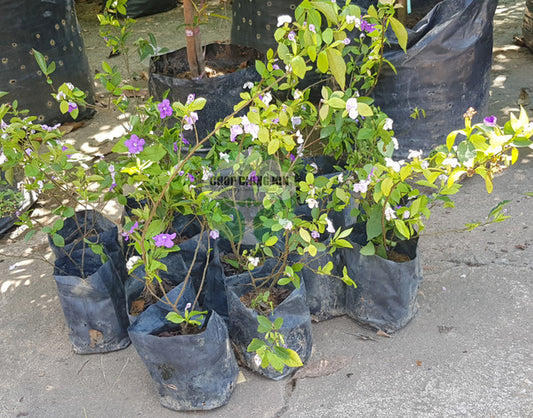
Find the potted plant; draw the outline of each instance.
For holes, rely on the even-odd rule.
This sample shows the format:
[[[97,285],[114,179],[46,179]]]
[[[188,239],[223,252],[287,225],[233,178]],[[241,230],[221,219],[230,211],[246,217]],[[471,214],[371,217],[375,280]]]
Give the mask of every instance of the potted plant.
[[[347,314],[359,321],[388,332],[395,331],[404,326],[415,315],[418,284],[423,277],[417,248],[417,239],[424,232],[425,223],[430,216],[433,205],[440,201],[447,207],[453,208],[452,196],[460,190],[462,178],[478,175],[485,179],[487,192],[491,193],[493,180],[496,174],[515,162],[518,157],[518,148],[531,145],[532,127],[523,108],[518,119],[513,115],[503,128],[498,126],[494,116],[485,117],[483,123],[472,125],[472,118],[476,112],[471,108],[464,114],[466,128],[449,133],[446,145],[439,147],[424,157],[422,150],[411,150],[406,160],[395,160],[391,157],[363,166],[346,166],[347,171],[346,192],[350,193],[359,206],[352,213],[358,223],[349,239],[354,243],[354,250],[344,250],[343,256],[350,275],[357,278],[358,288],[347,290]],[[472,229],[482,224],[506,220],[504,205],[505,201],[490,210],[486,223],[468,224],[465,229]],[[459,143],[455,139],[465,137]]]

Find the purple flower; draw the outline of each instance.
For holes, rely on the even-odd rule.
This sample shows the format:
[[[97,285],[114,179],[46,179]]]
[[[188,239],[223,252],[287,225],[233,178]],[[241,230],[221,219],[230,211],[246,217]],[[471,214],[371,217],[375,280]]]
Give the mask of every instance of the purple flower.
[[[239,125],[232,125],[230,129],[230,138],[231,142],[235,142],[237,136],[243,134],[243,128]]]
[[[25,149],[25,153],[29,156],[31,156],[31,155],[33,152],[34,151],[30,148],[26,148],[28,149]]]
[[[7,128],[8,126],[7,122],[6,124],[2,119],[0,122],[0,128],[3,129]]]
[[[314,33],[316,33],[316,29],[314,24],[310,24],[309,26],[309,30]]]
[[[192,103],[195,99],[195,94],[192,93],[188,95],[186,103],[187,105]]]
[[[125,141],[124,144],[128,149],[129,153],[133,155],[138,154],[143,151],[145,142],[145,140],[141,138],[134,134],[132,134],[130,138],[130,139]]]
[[[159,234],[153,237],[153,238],[157,247],[161,247],[172,248],[174,245],[173,238],[174,240],[176,236],[176,232],[172,234]]]
[[[254,183],[257,184],[258,180],[257,174],[255,169],[248,175],[248,184]]]
[[[75,110],[78,109],[78,105],[76,103],[72,102],[68,102],[68,112],[71,113]]]
[[[168,99],[164,99],[162,102],[157,105],[157,107],[160,113],[160,118],[163,119],[172,115],[173,111],[173,110]]]
[[[51,132],[56,129],[60,127],[60,125],[62,124],[58,123],[53,126],[49,126],[45,124],[43,124],[42,123],[41,128],[46,131]]]
[[[365,31],[365,32],[369,33],[375,30],[375,25],[373,24],[371,24],[364,20],[361,20],[360,25],[360,27],[361,31]]]
[[[289,32],[288,36],[288,40],[292,42],[296,41],[295,40],[295,33],[296,32],[292,31],[290,32]]]
[[[294,162],[296,158],[291,152],[289,155],[289,156],[292,162]]]
[[[194,182],[195,181],[195,177],[191,174],[189,172],[188,177],[190,182]]]
[[[497,117],[493,115],[492,116],[486,117],[484,119],[484,124],[489,127],[496,127]]]
[[[278,70],[280,69],[279,65],[275,64],[272,65],[273,70]]]
[[[299,116],[293,116],[291,119],[292,125],[294,129],[297,126],[301,125],[302,121],[302,118]]]
[[[112,191],[117,185],[116,181],[115,180],[115,176],[116,174],[115,169],[113,164],[110,164],[108,168],[109,171],[112,179],[112,184],[110,187],[110,191]]]
[[[184,145],[190,145],[190,143],[183,135],[182,133],[181,135],[181,139]]]
[[[210,238],[215,239],[219,238],[220,235],[218,230],[214,229],[216,230],[211,230],[209,234]]]
[[[178,152],[178,143],[177,141],[173,143],[174,152]]]
[[[314,239],[318,239],[320,237],[320,233],[317,231],[315,230],[311,232],[311,237]]]
[[[135,222],[133,226],[131,227],[129,231],[126,231],[121,233],[122,237],[124,237],[124,241],[128,241],[130,236],[134,231],[134,230],[138,228],[139,225],[138,222]]]

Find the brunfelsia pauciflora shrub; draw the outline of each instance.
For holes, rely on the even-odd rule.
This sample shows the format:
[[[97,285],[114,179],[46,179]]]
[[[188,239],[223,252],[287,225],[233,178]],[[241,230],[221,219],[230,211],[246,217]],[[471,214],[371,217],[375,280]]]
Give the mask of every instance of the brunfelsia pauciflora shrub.
[[[200,235],[210,236],[208,252],[213,241],[226,239],[234,253],[229,262],[254,277],[254,270],[272,257],[278,264],[266,280],[253,280],[259,300],[276,285],[299,285],[299,273],[307,262],[338,248],[352,246],[346,239],[352,230],[334,226],[331,214],[355,203],[354,221],[365,221],[369,243],[363,252],[383,254],[399,239],[409,239],[421,231],[433,200],[443,200],[450,206],[449,195],[457,191],[460,173],[483,175],[491,185],[493,171],[516,160],[516,147],[530,145],[531,126],[523,112],[518,120],[514,118],[502,129],[484,124],[471,127],[467,117],[466,140],[456,146],[450,138],[446,150],[439,150],[424,159],[419,152],[412,152],[408,163],[392,159],[396,145],[391,120],[376,107],[368,94],[378,80],[383,61],[382,52],[387,41],[384,32],[390,25],[403,46],[406,42],[405,30],[394,18],[393,2],[382,2],[365,13],[349,2],[342,8],[328,0],[303,1],[295,11],[295,19],[280,15],[275,36],[279,44],[277,50],[268,52],[266,62],[255,63],[262,80],[255,84],[247,83],[242,102],[207,136],[199,139],[195,126],[206,100],[191,93],[186,103],[147,101],[132,111],[125,134],[112,149],[118,156],[113,161],[103,158],[96,161],[62,142],[59,129],[44,127],[18,112],[15,104],[1,108],[2,119],[10,121],[2,129],[3,171],[19,166],[25,170],[28,188],[52,190],[72,196],[69,204],[60,203],[54,212],[63,218],[72,216],[79,201],[93,207],[113,199],[125,206],[132,197],[139,205],[126,220],[122,234],[136,253],[128,263],[132,274],[142,265],[145,272],[139,279],[145,283],[147,294],[172,306],[170,320],[180,323],[184,334],[203,321],[197,298],[183,313],[167,296],[160,274],[168,269],[162,259],[180,249],[179,231],[170,230],[175,216],[192,216],[200,226]],[[280,323],[261,316],[258,330],[266,335],[264,341],[252,340],[249,350],[257,352],[264,367],[271,364],[277,369],[301,364],[293,351],[285,348]],[[85,105],[83,93],[66,82],[54,94],[63,111],[76,115],[77,106]],[[107,75],[101,78],[124,114],[130,102],[122,96],[124,84],[118,70],[104,64]],[[304,157],[324,153],[338,159],[339,175],[319,176]],[[298,82],[314,70],[332,77],[320,81],[321,103],[310,102],[310,88],[298,87]],[[59,243],[62,218],[44,229]],[[53,65],[36,53],[40,67],[48,79],[53,70]],[[189,281],[200,253],[200,239],[184,281]],[[423,195],[416,186],[436,187],[436,195]],[[331,262],[317,269],[322,274],[332,273]],[[198,151],[208,143],[212,147],[205,158]],[[497,208],[493,219],[501,220],[504,216]],[[345,271],[341,279],[353,286]]]

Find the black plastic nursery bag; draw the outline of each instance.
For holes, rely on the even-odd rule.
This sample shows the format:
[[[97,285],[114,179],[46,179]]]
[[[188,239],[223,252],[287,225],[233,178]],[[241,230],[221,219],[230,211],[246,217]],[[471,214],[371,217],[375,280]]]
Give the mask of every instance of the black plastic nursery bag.
[[[230,343],[226,326],[223,320],[214,311],[208,316],[206,329],[200,334],[160,337],[161,332],[171,330],[173,325],[165,318],[170,309],[159,301],[142,313],[134,324],[129,327],[128,331],[134,345],[156,384],[160,395],[160,401],[163,406],[175,410],[206,410],[215,408],[226,404],[235,386],[238,373],[238,367]],[[194,302],[195,292],[188,286],[177,306],[182,312],[188,302]],[[171,300],[175,300],[181,291],[182,284],[168,293]]]
[[[128,321],[123,286],[110,260],[102,264],[99,256],[88,250],[77,250],[68,255],[55,260],[54,277],[57,285],[59,297],[67,324],[70,330],[69,337],[75,353],[80,354],[87,354],[108,352],[122,349],[128,346],[130,342],[127,331]]]
[[[470,106],[478,111],[477,120],[487,117],[493,40],[493,18],[498,0],[445,0],[440,2],[412,29],[408,29],[408,46],[406,55],[394,41],[392,33],[388,34],[392,41],[391,50],[385,52],[385,56],[395,67],[397,74],[386,65],[372,94],[378,106],[394,121],[393,128],[401,146],[398,153],[403,156],[407,155],[410,149],[429,151],[437,145],[443,144],[451,131],[465,127],[463,115]],[[415,120],[409,116],[417,109],[424,109],[426,116]],[[413,1],[413,10],[428,3],[424,0]]]
[[[229,330],[230,336],[238,355],[248,368],[264,376],[274,380],[279,380],[294,373],[296,369],[285,366],[281,373],[276,371],[271,365],[264,369],[260,367],[260,361],[257,361],[256,354],[252,352],[247,352],[247,347],[254,338],[261,339],[265,336],[258,332],[257,312],[245,306],[239,298],[251,290],[249,272],[236,276],[228,277],[226,281],[229,317]],[[283,317],[283,325],[280,331],[284,337],[287,348],[296,351],[304,363],[309,359],[312,349],[312,343],[311,320],[308,307],[305,298],[305,284],[302,280],[300,289],[294,289],[290,295],[279,305],[275,308],[273,313],[267,317],[273,322],[278,317]],[[274,264],[267,263],[262,267],[262,271],[272,271]],[[255,277],[266,276],[257,268],[254,272]]]
[[[414,316],[417,311],[417,294],[422,275],[421,263],[417,248],[417,241],[414,240],[400,243],[397,248],[398,253],[410,255],[411,261],[399,262],[387,260],[376,255],[366,256],[360,253],[360,245],[352,241],[353,249],[342,248],[344,263],[347,267],[348,275],[355,281],[357,288],[347,287],[346,296],[346,312],[350,317],[363,324],[389,332],[394,332],[405,326]]]
[[[0,0],[0,61],[0,91],[10,92],[7,96],[0,99],[1,103],[18,101],[19,109],[29,109],[31,115],[37,116],[37,122],[50,124],[73,121],[69,114],[60,114],[59,105],[51,95],[52,91],[33,56],[32,49],[42,52],[49,64],[54,61],[57,69],[51,76],[57,89],[63,82],[69,82],[86,92],[88,103],[94,103],[93,81],[85,51],[80,27],[77,19],[73,0],[26,0],[12,1]],[[95,111],[88,109],[80,109],[78,119],[90,117]]]
[[[237,71],[211,78],[206,77],[195,80],[175,77],[189,71],[186,48],[153,57],[151,60],[149,82],[149,93],[157,100],[161,100],[165,91],[170,90],[168,98],[171,102],[175,101],[186,102],[189,94],[193,94],[197,97],[204,97],[207,101],[205,107],[198,112],[198,120],[195,125],[200,139],[214,129],[216,123],[229,115],[234,111],[233,107],[241,101],[240,94],[244,89],[244,83],[258,81],[260,78],[255,69],[255,60],[260,58],[260,53],[250,48],[244,48],[233,45],[219,44],[206,45],[205,54],[206,65],[218,71],[223,71],[227,69],[237,69]],[[193,130],[182,132],[191,144],[195,139]]]
[[[151,15],[167,11],[177,7],[178,0],[128,0],[127,5],[127,15],[131,17],[138,17]]]
[[[113,260],[113,267],[117,269],[119,275],[123,281],[126,279],[127,275],[122,247],[118,239],[118,228],[113,222],[100,213],[92,210],[77,211],[73,217],[65,219],[63,228],[56,232],[64,238],[65,245],[62,247],[55,245],[51,236],[48,237],[49,245],[52,251],[57,258],[71,254],[73,251],[84,248],[89,248],[88,244],[84,242],[84,238],[94,243],[101,244],[106,255]]]

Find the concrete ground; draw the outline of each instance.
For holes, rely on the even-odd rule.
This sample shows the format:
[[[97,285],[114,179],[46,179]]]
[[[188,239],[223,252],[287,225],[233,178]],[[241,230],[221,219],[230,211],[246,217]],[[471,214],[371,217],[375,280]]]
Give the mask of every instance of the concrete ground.
[[[42,235],[28,244],[14,234],[0,242],[0,417],[170,417],[199,415],[217,417],[429,417],[467,416],[480,417],[533,417],[533,220],[533,199],[524,194],[533,191],[533,152],[524,151],[517,164],[497,177],[493,194],[487,195],[482,179],[468,179],[456,200],[456,210],[436,209],[420,244],[424,275],[418,298],[419,310],[413,321],[390,338],[381,337],[344,317],[313,325],[314,351],[303,378],[275,382],[263,379],[244,369],[229,404],[214,411],[202,413],[178,413],[161,407],[152,380],[133,347],[117,352],[100,355],[80,356],[72,352],[50,265],[51,254]],[[512,35],[520,31],[525,1],[501,0],[496,16],[491,111],[501,122],[508,112],[517,110],[516,101],[521,87],[533,87],[533,54],[512,44]],[[466,233],[452,232],[468,222],[482,219],[496,203],[507,198],[510,220]],[[90,123],[75,136],[91,136]],[[12,258],[23,253],[35,258]]]

